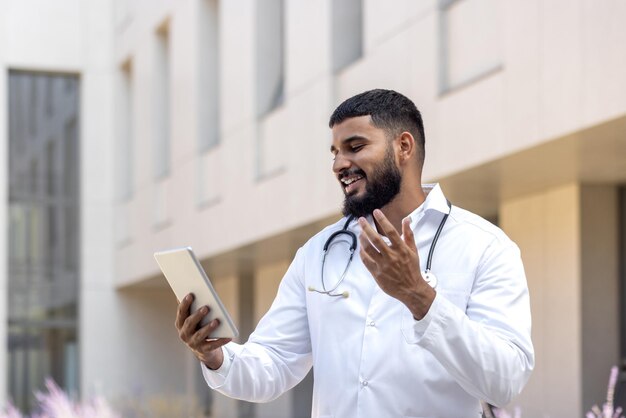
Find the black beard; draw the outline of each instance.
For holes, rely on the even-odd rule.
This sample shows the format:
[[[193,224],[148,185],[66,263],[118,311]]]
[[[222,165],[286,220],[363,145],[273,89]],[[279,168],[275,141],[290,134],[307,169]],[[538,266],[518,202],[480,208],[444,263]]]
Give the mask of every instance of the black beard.
[[[379,209],[385,206],[393,200],[400,191],[402,177],[400,171],[394,161],[391,147],[389,147],[382,163],[368,178],[362,170],[356,170],[353,174],[359,174],[365,177],[366,184],[365,192],[362,197],[346,195],[342,210],[344,216],[353,216],[357,218],[366,216],[372,213],[375,209]]]

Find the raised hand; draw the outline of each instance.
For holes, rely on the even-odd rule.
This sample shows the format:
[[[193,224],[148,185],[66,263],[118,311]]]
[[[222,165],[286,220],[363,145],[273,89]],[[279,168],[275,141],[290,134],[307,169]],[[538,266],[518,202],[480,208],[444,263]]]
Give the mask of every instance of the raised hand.
[[[405,304],[411,311],[416,319],[422,319],[426,314],[437,292],[423,279],[421,272],[418,252],[415,244],[413,232],[410,227],[410,220],[406,217],[402,223],[402,230],[403,236],[402,238],[380,209],[376,209],[373,215],[382,232],[390,241],[389,245],[385,242],[380,234],[370,226],[365,218],[360,218],[359,223],[363,231],[359,237],[361,259],[383,291]]]

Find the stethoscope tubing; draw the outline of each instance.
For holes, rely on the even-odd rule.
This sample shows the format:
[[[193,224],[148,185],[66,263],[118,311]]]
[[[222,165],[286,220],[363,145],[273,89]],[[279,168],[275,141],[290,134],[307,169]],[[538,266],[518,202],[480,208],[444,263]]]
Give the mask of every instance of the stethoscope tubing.
[[[326,241],[323,247],[323,251],[321,273],[322,291],[309,286],[308,290],[334,297],[348,297],[348,292],[334,293],[344,280],[355,253],[357,246],[357,239],[356,234],[348,229],[349,225],[355,218],[352,214],[346,221],[342,229],[331,234]],[[326,257],[334,239],[341,235],[347,235],[351,238],[350,255],[343,272],[340,278],[332,289],[327,290],[325,285],[324,274]],[[428,274],[432,269],[432,260],[434,255],[434,251],[442,231],[451,212],[452,206],[448,200],[447,203],[450,210],[444,215],[432,240],[428,255],[425,273]]]

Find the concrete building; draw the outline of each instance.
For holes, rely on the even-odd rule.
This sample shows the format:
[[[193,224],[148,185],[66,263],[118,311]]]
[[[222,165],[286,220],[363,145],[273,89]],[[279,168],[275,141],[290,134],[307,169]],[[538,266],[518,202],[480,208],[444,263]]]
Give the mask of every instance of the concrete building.
[[[626,57],[626,2],[619,0],[592,1],[400,0],[322,0],[314,2],[291,0],[156,0],[58,0],[0,0],[0,141],[0,195],[8,205],[0,207],[0,255],[0,336],[5,350],[0,350],[0,400],[27,395],[42,374],[50,374],[86,396],[96,388],[123,409],[137,400],[166,417],[210,411],[212,417],[306,417],[310,403],[311,378],[270,405],[250,405],[209,393],[202,381],[197,363],[179,342],[173,325],[176,301],[151,256],[155,250],[190,244],[199,256],[245,337],[270,305],[279,282],[297,248],[323,226],[338,218],[342,195],[330,170],[328,117],[338,103],[356,93],[376,87],[396,89],[413,99],[424,116],[426,134],[425,180],[440,182],[453,204],[475,211],[503,228],[521,247],[530,287],[537,366],[524,393],[514,401],[526,416],[578,416],[604,397],[609,368],[626,358],[626,317],[622,303],[626,280]],[[53,206],[42,194],[52,175],[60,188],[77,176],[74,215],[40,218],[33,214]],[[77,246],[53,251],[57,258],[28,259],[29,273],[14,275],[16,249],[47,251],[54,228],[63,243],[76,239]],[[52,109],[76,109],[75,156],[60,153],[71,134],[66,128],[69,116],[46,112],[46,96]],[[10,192],[21,175],[38,184],[25,203]],[[38,282],[67,255],[76,259],[75,270],[63,269],[45,286]],[[30,152],[17,163],[12,152],[22,140]],[[75,86],[76,102],[64,92],[62,79]],[[66,175],[66,161],[75,161],[79,176]],[[74,282],[71,298],[54,298]],[[17,216],[14,207],[28,207]]]

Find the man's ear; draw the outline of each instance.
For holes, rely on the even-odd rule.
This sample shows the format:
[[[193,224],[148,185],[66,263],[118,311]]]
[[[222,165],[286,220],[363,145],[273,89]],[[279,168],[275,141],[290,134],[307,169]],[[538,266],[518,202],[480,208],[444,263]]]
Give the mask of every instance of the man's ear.
[[[399,135],[397,139],[397,143],[399,154],[399,162],[403,163],[415,157],[416,149],[416,142],[413,136],[409,132],[405,131]]]

